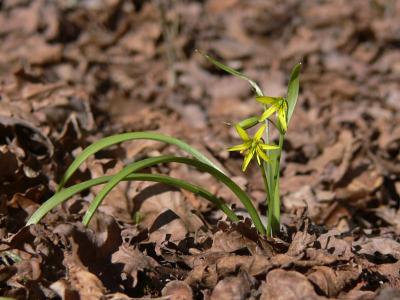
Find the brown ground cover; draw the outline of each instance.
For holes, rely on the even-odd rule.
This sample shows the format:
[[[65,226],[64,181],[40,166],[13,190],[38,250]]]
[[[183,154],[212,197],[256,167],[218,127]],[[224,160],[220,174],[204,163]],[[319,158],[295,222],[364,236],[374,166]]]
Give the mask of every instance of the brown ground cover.
[[[67,0],[48,1],[0,0],[0,295],[21,299],[263,299],[400,299],[400,84],[400,2],[393,0],[320,1],[316,0],[189,1]],[[226,148],[239,142],[232,127],[226,125],[261,112],[247,83],[217,70],[195,52],[196,47],[255,78],[269,95],[284,96],[290,70],[295,63],[302,61],[301,93],[284,148],[281,185],[282,195],[282,232],[277,238],[267,240],[257,235],[245,215],[243,222],[234,225],[224,220],[224,216],[207,202],[184,191],[142,182],[122,183],[108,196],[88,228],[81,226],[82,216],[99,188],[80,194],[54,210],[37,225],[24,227],[26,220],[55,191],[56,185],[68,165],[84,147],[102,137],[120,132],[150,130],[178,137],[198,148],[221,165],[237,183],[248,191],[260,211],[265,212],[263,183],[254,165],[242,174],[240,155],[226,152]],[[181,154],[176,148],[154,142],[134,141],[103,151],[83,164],[71,183],[114,173],[128,162],[162,153]],[[171,164],[155,167],[151,171],[189,180],[217,194],[241,212],[240,202],[212,178],[182,165]]]

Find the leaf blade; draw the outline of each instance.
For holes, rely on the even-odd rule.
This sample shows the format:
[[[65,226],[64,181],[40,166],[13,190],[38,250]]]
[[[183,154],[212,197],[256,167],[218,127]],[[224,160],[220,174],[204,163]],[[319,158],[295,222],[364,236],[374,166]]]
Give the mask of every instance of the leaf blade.
[[[199,170],[208,173],[224,184],[235,194],[245,207],[258,231],[262,234],[265,234],[265,229],[257,211],[248,195],[234,182],[226,175],[215,168],[207,164],[194,159],[172,156],[159,156],[145,159],[131,164],[127,166],[122,170],[111,178],[110,180],[97,195],[89,207],[84,217],[83,221],[84,225],[87,225],[100,204],[110,191],[122,180],[130,174],[143,168],[162,163],[173,162],[181,163],[193,166]]]
[[[230,74],[242,79],[248,81],[251,86],[254,90],[258,97],[259,96],[263,96],[262,90],[261,89],[257,83],[246,75],[222,63],[218,61],[209,55],[202,52],[196,49],[196,51],[213,64],[219,68]]]
[[[126,181],[134,180],[158,182],[177,187],[187,190],[210,201],[216,205],[233,221],[238,221],[238,219],[234,212],[219,198],[202,188],[182,180],[170,177],[165,175],[141,173],[134,173],[125,178]],[[38,223],[43,217],[47,213],[58,205],[67,200],[74,195],[88,188],[108,182],[113,176],[104,176],[99,178],[89,180],[67,188],[57,193],[49,199],[31,216],[26,225],[27,226]]]
[[[143,131],[145,132],[132,132],[120,134],[115,135],[106,137],[90,145],[81,152],[75,159],[67,169],[64,174],[59,184],[57,191],[60,191],[66,183],[79,167],[88,157],[103,149],[116,144],[127,141],[131,140],[146,139],[158,141],[177,146],[186,152],[192,155],[199,160],[210,165],[224,173],[224,171],[215,164],[198,150],[192,147],[186,143],[176,138],[165,135],[159,133],[149,132]]]
[[[300,74],[302,64],[298,63],[293,67],[289,81],[287,93],[288,112],[287,115],[287,123],[289,123],[297,103],[298,95],[299,94]]]

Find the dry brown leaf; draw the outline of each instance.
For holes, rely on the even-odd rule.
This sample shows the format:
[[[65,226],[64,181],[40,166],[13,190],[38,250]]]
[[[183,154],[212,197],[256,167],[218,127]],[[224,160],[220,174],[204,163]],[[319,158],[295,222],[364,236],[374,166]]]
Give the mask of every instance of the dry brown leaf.
[[[76,291],[79,295],[81,299],[86,299],[90,300],[101,299],[105,293],[105,289],[102,283],[98,277],[92,273],[86,270],[77,259],[72,256],[67,255],[65,259],[65,264],[67,268],[68,276],[68,281],[70,282],[72,289]]]
[[[123,266],[122,272],[129,276],[133,278],[133,288],[137,285],[138,281],[137,277],[139,271],[143,271],[147,269],[152,269],[159,265],[155,260],[139,251],[138,249],[134,248],[125,245],[121,245],[117,252],[113,253],[111,257],[111,262],[114,264],[122,264]]]
[[[249,292],[252,285],[251,281],[249,277],[246,273],[241,272],[238,276],[234,277],[233,276],[224,278],[223,280],[219,281],[213,290],[210,299],[212,300],[227,299],[238,300],[242,300],[246,299],[246,296]]]
[[[193,299],[193,295],[192,290],[188,284],[182,281],[178,281],[176,280],[174,281],[168,282],[164,288],[162,290],[162,296],[168,296],[168,299],[173,300],[191,300]]]
[[[347,285],[358,278],[361,273],[360,269],[358,270],[352,266],[349,266],[335,270],[332,268],[325,266],[313,267],[313,272],[308,275],[307,278],[329,297],[333,297],[337,296],[340,291]]]
[[[379,255],[387,255],[392,256],[398,260],[400,257],[400,243],[390,238],[380,237],[375,237],[371,238],[364,238],[353,243],[353,246],[359,247],[358,254],[364,254],[373,258],[374,256]]]
[[[287,252],[286,251],[286,255],[293,256],[297,256],[301,254],[304,250],[310,246],[310,244],[316,240],[316,236],[314,235],[309,234],[305,231],[303,232],[300,231],[295,234]]]
[[[246,248],[251,251],[254,251],[257,246],[257,244],[243,236],[241,233],[235,231],[227,232],[219,231],[214,234],[212,247],[211,247],[210,251],[217,252],[234,252],[241,249]]]
[[[217,260],[216,264],[217,266],[218,273],[221,277],[232,273],[239,269],[245,271],[252,276],[256,276],[267,272],[273,265],[267,257],[259,255],[249,256],[243,256],[232,255],[228,256],[225,256]]]
[[[203,224],[202,220],[192,212],[193,209],[190,205],[184,198],[182,193],[174,189],[157,184],[156,185],[150,184],[142,184],[142,191],[140,192],[134,197],[133,202],[135,206],[135,211],[138,211],[141,217],[140,225],[147,228],[151,228],[156,220],[163,213],[168,210],[170,210],[179,217],[188,231],[194,232],[198,230]]]
[[[266,283],[263,284],[261,288],[262,293],[260,299],[261,300],[296,300],[300,299],[321,300],[326,298],[317,295],[312,285],[305,276],[297,272],[293,271],[287,271],[279,269],[268,272],[266,279]]]

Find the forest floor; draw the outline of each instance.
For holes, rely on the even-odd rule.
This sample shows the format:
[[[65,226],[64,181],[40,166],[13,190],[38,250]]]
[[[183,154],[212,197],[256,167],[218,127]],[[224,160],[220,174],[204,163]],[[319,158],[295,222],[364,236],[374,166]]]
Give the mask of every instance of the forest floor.
[[[400,2],[388,0],[320,1],[316,0],[140,1],[117,0],[47,1],[1,0],[0,26],[0,295],[21,299],[228,299],[400,299],[400,21]],[[231,124],[260,113],[260,107],[247,83],[222,72],[208,63],[195,49],[199,49],[242,71],[258,82],[269,96],[284,96],[291,68],[299,61],[303,62],[300,97],[284,146],[281,182],[282,202],[282,233],[271,240],[256,234],[236,198],[211,177],[182,165],[172,164],[155,167],[150,171],[188,180],[206,188],[225,200],[245,217],[238,225],[227,222],[223,214],[207,202],[185,191],[142,182],[122,183],[106,198],[87,229],[81,223],[82,217],[98,187],[74,197],[48,214],[39,224],[24,227],[28,217],[53,194],[64,171],[82,149],[103,136],[130,131],[156,131],[180,138],[199,149],[225,169],[234,181],[247,190],[260,212],[266,212],[263,182],[254,163],[244,174],[241,170],[242,156],[226,152],[227,147],[240,143]],[[69,184],[117,172],[125,164],[141,158],[168,153],[181,155],[177,148],[150,141],[132,141],[102,151],[85,163]]]

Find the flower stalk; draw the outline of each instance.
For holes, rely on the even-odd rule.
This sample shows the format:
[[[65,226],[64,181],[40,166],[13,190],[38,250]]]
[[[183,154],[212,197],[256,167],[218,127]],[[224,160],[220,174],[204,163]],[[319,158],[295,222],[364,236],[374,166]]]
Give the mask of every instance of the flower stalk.
[[[280,230],[280,169],[280,165],[285,136],[287,132],[289,123],[293,113],[297,100],[299,88],[299,76],[301,64],[297,64],[293,69],[290,78],[286,97],[279,97],[265,96],[262,90],[255,81],[240,72],[229,67],[216,60],[208,55],[203,54],[203,56],[216,66],[229,73],[242,79],[247,80],[253,89],[256,95],[255,100],[263,105],[264,110],[259,117],[252,117],[241,121],[235,125],[236,131],[244,143],[228,148],[228,151],[238,151],[244,155],[242,170],[245,172],[253,159],[256,159],[258,167],[261,172],[265,188],[268,211],[267,215],[268,217],[266,233],[268,237],[275,236]],[[271,144],[271,133],[274,128],[278,131],[279,137],[278,145]],[[255,126],[259,126],[253,137],[249,136],[246,130]]]

